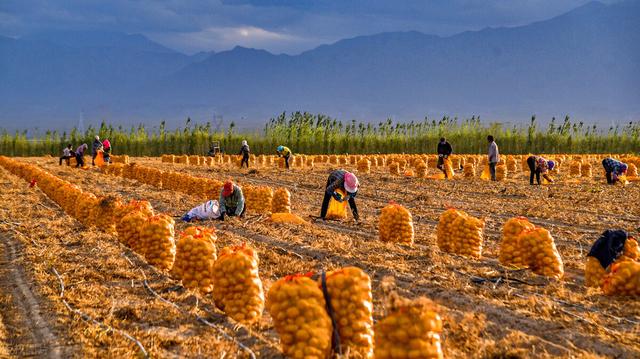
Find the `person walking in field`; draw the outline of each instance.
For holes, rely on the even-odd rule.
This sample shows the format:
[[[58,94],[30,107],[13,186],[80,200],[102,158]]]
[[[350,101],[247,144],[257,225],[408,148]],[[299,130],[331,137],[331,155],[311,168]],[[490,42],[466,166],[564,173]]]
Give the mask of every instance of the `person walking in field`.
[[[224,183],[222,190],[220,191],[219,204],[220,215],[217,219],[224,221],[224,216],[234,216],[243,217],[246,209],[245,204],[245,199],[241,188],[233,183],[230,179]]]
[[[496,167],[500,159],[499,156],[499,150],[493,136],[489,135],[487,138],[489,144],[488,151],[488,159],[491,177],[491,181],[496,181]]]
[[[277,151],[278,157],[282,157],[285,159],[285,163],[286,169],[289,169],[289,161],[291,154],[291,150],[287,147],[280,145],[277,147]]]
[[[112,148],[109,140],[107,139],[106,139],[102,142],[103,152],[103,158],[105,163],[111,163],[110,156],[111,150]]]
[[[97,156],[98,152],[102,147],[102,143],[98,135],[96,135],[92,145],[92,165],[95,166],[95,159]]]
[[[606,158],[602,160],[602,164],[605,170],[606,174],[607,183],[611,185],[615,184],[616,182],[620,180],[619,176],[622,176],[626,174],[628,168],[627,164],[612,158]]]
[[[243,140],[239,155],[242,155],[241,165],[241,169],[245,163],[248,169],[249,167],[249,163],[250,149],[246,140]]]
[[[77,161],[76,168],[83,167],[84,167],[84,154],[87,149],[88,149],[88,144],[84,143],[76,149],[75,153],[76,163]]]
[[[68,166],[71,158],[75,155],[74,154],[72,150],[72,145],[70,144],[68,144],[66,148],[63,149],[63,154],[59,159],[59,165],[62,165],[62,161],[65,160]]]
[[[444,173],[445,179],[449,177],[444,166],[445,160],[451,155],[453,150],[451,144],[447,141],[445,137],[441,137],[439,142],[437,146],[438,160],[437,164],[437,168],[441,170]]]
[[[530,185],[534,185],[534,175],[536,178],[537,184],[540,185],[541,183],[541,175],[548,181],[553,184],[553,179],[548,175],[548,171],[553,170],[555,166],[555,161],[547,160],[541,156],[534,156],[527,157],[527,163],[530,170]]]
[[[359,188],[359,182],[357,178],[354,174],[342,169],[331,172],[328,178],[325,191],[324,198],[322,203],[320,217],[325,221],[330,201],[332,197],[337,201],[341,203],[348,200],[355,221],[359,222],[359,215],[355,200],[356,195]],[[343,198],[336,190],[341,189],[347,195]]]

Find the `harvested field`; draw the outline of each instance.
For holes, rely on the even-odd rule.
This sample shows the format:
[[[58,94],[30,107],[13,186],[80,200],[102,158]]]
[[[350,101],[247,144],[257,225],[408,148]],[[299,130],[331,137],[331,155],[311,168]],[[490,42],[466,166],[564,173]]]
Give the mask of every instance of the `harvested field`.
[[[292,194],[292,212],[313,223],[309,226],[270,223],[267,216],[248,213],[247,218],[205,224],[217,227],[218,251],[225,245],[247,243],[256,249],[260,258],[260,276],[266,292],[276,280],[290,274],[357,266],[369,273],[373,283],[374,319],[384,317],[382,279],[391,275],[402,295],[411,298],[425,296],[438,303],[444,324],[442,344],[445,357],[609,357],[632,358],[640,356],[640,304],[636,298],[611,297],[584,286],[584,262],[591,245],[605,229],[620,228],[637,234],[640,227],[640,187],[636,181],[626,186],[606,186],[598,170],[593,177],[575,180],[562,173],[554,186],[529,186],[521,170],[503,182],[488,182],[475,178],[449,181],[390,175],[386,167],[372,167],[370,174],[358,174],[362,186],[357,198],[362,223],[316,221],[329,170],[335,168],[356,169],[356,165],[317,164],[312,168],[294,168],[287,171],[268,166],[242,170],[229,164],[210,166],[164,163],[158,158],[130,158],[130,162],[166,171],[174,171],[221,181],[232,178],[239,183],[287,188]],[[19,338],[24,344],[55,338],[56,345],[49,344],[48,349],[61,348],[64,357],[106,356],[129,357],[145,352],[154,357],[244,356],[281,357],[277,335],[267,311],[258,323],[249,327],[234,322],[217,309],[210,296],[188,291],[167,274],[148,265],[143,258],[122,245],[114,236],[80,225],[37,188],[2,169],[2,226],[5,243],[19,243],[13,260],[22,267],[40,301],[40,314],[48,320],[48,334],[40,335],[40,339]],[[96,169],[80,170],[58,165],[52,157],[16,159],[34,165],[91,193],[148,200],[157,212],[175,216],[177,232],[188,226],[178,219],[191,208],[204,201],[200,197],[105,174]],[[564,263],[565,277],[558,281],[500,265],[498,257],[502,227],[509,218],[526,215],[531,222],[550,231]],[[441,252],[436,243],[436,228],[441,213],[451,206],[485,220],[484,246],[480,260]],[[412,213],[415,236],[413,247],[378,241],[378,220],[381,209],[392,200],[403,205]],[[4,336],[8,352],[21,357],[20,342]],[[3,308],[12,293],[2,292]],[[13,316],[4,314],[2,323],[12,323]]]

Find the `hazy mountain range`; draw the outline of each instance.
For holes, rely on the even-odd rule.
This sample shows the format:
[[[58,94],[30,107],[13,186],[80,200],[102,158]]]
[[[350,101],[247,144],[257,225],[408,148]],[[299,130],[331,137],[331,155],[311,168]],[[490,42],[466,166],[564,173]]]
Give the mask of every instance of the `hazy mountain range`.
[[[182,123],[187,116],[197,121],[210,120],[213,114],[222,115],[226,121],[245,119],[240,125],[261,124],[270,117],[284,111],[304,110],[324,113],[344,119],[369,119],[376,121],[390,116],[402,120],[422,119],[426,115],[439,117],[445,114],[464,116],[479,114],[485,119],[515,122],[526,121],[533,113],[542,118],[570,114],[573,118],[602,123],[621,122],[640,119],[640,1],[630,0],[608,5],[594,2],[552,19],[514,28],[492,28],[443,37],[414,32],[385,33],[347,39],[295,55],[275,55],[265,51],[239,47],[219,53],[205,52],[188,56],[153,42],[141,35],[98,32],[50,32],[34,34],[16,39],[0,36],[0,128],[67,128],[76,124],[82,112],[87,124],[105,120],[121,124],[167,120],[169,124]]]

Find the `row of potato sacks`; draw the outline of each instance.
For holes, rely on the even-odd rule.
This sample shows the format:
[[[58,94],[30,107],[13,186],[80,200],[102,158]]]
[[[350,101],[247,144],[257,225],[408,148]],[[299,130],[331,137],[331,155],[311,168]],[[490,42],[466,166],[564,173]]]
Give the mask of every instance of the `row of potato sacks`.
[[[274,326],[280,338],[283,352],[288,358],[329,358],[335,350],[354,358],[443,358],[439,335],[442,330],[442,322],[435,307],[422,298],[414,301],[404,300],[396,300],[394,305],[387,308],[386,316],[373,325],[373,307],[370,278],[364,271],[355,267],[348,267],[328,272],[316,280],[312,279],[313,274],[287,276],[274,283],[268,293],[266,307],[273,320]],[[339,343],[339,348],[332,344],[334,329]]]
[[[504,224],[499,255],[499,261],[504,265],[519,268],[528,268],[537,274],[558,279],[564,275],[564,269],[562,260],[556,247],[555,242],[549,231],[543,228],[536,226],[523,217],[517,217],[509,220]]]
[[[628,238],[625,243],[622,254],[607,268],[603,268],[600,262],[597,258],[588,255],[585,266],[585,285],[588,287],[599,288],[607,295],[615,295],[640,296],[640,247],[637,241],[633,238]]]

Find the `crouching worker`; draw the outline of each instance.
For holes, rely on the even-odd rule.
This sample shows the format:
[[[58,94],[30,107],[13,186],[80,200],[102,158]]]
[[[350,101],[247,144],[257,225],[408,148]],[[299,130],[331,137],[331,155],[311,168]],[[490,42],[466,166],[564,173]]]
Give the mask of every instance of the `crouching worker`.
[[[628,168],[627,164],[623,163],[612,158],[606,158],[601,162],[606,172],[607,183],[612,185],[619,181],[619,177],[626,174]]]
[[[84,143],[76,149],[75,153],[76,163],[77,161],[76,168],[80,167],[84,167],[84,153],[88,148],[88,144]]]
[[[71,158],[76,156],[72,149],[72,145],[70,144],[68,144],[66,148],[63,149],[63,154],[59,159],[59,165],[62,165],[62,161],[65,160],[67,164],[68,166]]]
[[[242,189],[231,181],[226,181],[220,193],[219,204],[220,215],[218,219],[223,221],[225,216],[234,216],[243,217],[245,212],[245,200],[243,194]]]
[[[356,195],[359,187],[359,183],[357,178],[354,174],[341,169],[333,171],[329,176],[326,185],[326,189],[321,209],[320,217],[324,220],[327,214],[329,203],[332,197],[337,201],[341,203],[348,200],[355,222],[359,221],[359,216],[355,200]],[[339,189],[343,190],[347,195],[343,198],[339,193],[335,192]]]
[[[287,147],[281,145],[277,147],[277,151],[278,157],[283,157],[285,160],[285,165],[288,170],[289,168],[289,161],[291,154],[291,150]]]
[[[530,170],[530,185],[534,185],[534,175],[536,178],[537,184],[540,185],[541,183],[541,176],[551,183],[554,181],[548,176],[548,171],[555,169],[555,162],[544,158],[540,156],[531,156],[527,158],[527,163]]]

